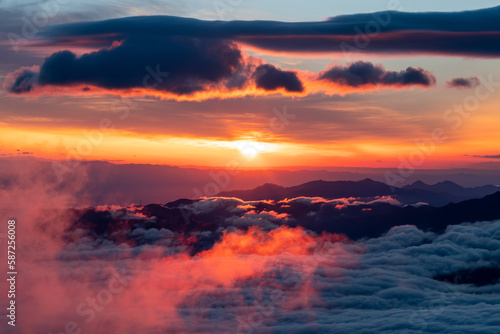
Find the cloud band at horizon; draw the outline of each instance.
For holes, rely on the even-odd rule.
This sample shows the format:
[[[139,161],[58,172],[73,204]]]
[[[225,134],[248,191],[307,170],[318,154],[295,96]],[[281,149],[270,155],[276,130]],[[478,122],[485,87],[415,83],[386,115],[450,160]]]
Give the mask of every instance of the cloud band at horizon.
[[[8,75],[3,85],[10,93],[37,95],[107,94],[149,96],[178,100],[200,100],[274,94],[301,96],[318,93],[343,95],[350,93],[384,88],[431,87],[437,82],[433,74],[421,68],[410,67],[400,71],[386,71],[382,66],[359,61],[340,67],[337,63],[319,73],[297,70],[283,70],[259,58],[247,55],[243,50],[256,49],[264,53],[296,53],[305,57],[311,54],[376,54],[385,56],[409,54],[497,58],[500,54],[500,29],[497,23],[500,16],[500,7],[480,10],[450,13],[407,13],[391,11],[340,16],[319,22],[227,21],[208,21],[168,16],[131,17],[91,22],[83,22],[52,26],[41,32],[40,38],[30,43],[30,47],[47,47],[63,49],[48,56],[40,67],[24,67]],[[80,56],[67,49],[83,47],[90,51]]]

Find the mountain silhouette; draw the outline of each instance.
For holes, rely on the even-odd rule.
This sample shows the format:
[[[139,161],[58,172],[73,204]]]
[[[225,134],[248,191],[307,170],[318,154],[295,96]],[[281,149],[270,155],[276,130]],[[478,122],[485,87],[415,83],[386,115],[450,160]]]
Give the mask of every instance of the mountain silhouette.
[[[88,231],[88,235],[94,238],[104,237],[117,242],[131,242],[118,232],[125,228],[132,230],[139,228],[146,230],[151,229],[169,231],[189,235],[198,234],[193,252],[203,249],[209,249],[221,234],[221,230],[236,227],[233,224],[236,217],[243,217],[247,211],[255,215],[272,213],[276,217],[286,217],[286,219],[278,218],[270,225],[262,225],[261,221],[255,220],[255,224],[261,227],[271,229],[283,225],[303,228],[320,234],[324,232],[343,234],[353,240],[377,237],[387,232],[393,227],[405,225],[413,225],[422,230],[438,233],[444,232],[448,226],[481,221],[491,221],[500,219],[500,191],[480,199],[474,199],[438,207],[426,205],[420,206],[401,206],[382,201],[366,202],[359,201],[343,206],[337,206],[343,201],[329,201],[307,198],[296,198],[292,200],[280,202],[259,201],[252,203],[251,208],[235,208],[239,200],[219,198],[213,202],[203,199],[194,200],[184,199],[164,204],[148,204],[139,211],[146,219],[141,222],[128,216],[125,208],[118,212],[100,211],[93,208],[71,210],[71,214],[79,218],[67,229],[72,230],[80,229]],[[253,223],[247,219],[245,225],[237,228],[249,228]]]
[[[365,179],[360,181],[325,181],[321,180],[309,182],[300,185],[289,187],[284,187],[268,183],[250,190],[240,190],[221,192],[217,196],[226,197],[236,197],[247,201],[270,200],[280,201],[288,198],[305,197],[321,197],[327,199],[331,199],[353,197],[359,197],[363,198],[381,196],[391,196],[404,204],[409,204],[426,203],[433,206],[443,206],[450,203],[455,203],[469,199],[482,197],[497,192],[500,188],[492,185],[482,187],[470,188],[464,188],[450,181],[441,182],[434,185],[428,185],[420,181],[415,182],[411,185],[402,188],[392,187],[384,183],[375,181],[370,179]]]

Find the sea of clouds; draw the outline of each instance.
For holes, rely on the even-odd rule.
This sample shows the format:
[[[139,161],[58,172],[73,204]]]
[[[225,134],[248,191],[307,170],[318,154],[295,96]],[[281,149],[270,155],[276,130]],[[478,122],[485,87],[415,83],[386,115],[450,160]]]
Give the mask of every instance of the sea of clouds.
[[[466,223],[449,226],[444,233],[427,232],[410,225],[397,226],[378,237],[352,240],[342,235],[311,232],[299,226],[289,226],[289,215],[257,209],[261,204],[233,199],[209,198],[180,205],[183,209],[201,217],[218,212],[224,219],[221,227],[203,229],[203,220],[192,231],[155,226],[157,219],[145,214],[142,206],[103,206],[91,209],[94,225],[80,224],[82,211],[60,210],[57,205],[74,201],[74,192],[38,182],[35,178],[21,181],[12,191],[0,193],[0,209],[17,220],[18,250],[17,325],[14,330],[1,323],[3,332],[32,333],[332,333],[496,333],[500,325],[500,284],[474,285],[435,279],[437,276],[482,268],[498,268],[500,256],[500,221]],[[328,204],[341,211],[347,206],[387,204],[399,205],[390,198],[379,198],[360,204],[358,199],[342,199]],[[300,198],[292,200],[312,205],[323,199]],[[105,230],[100,227],[103,217],[112,217],[112,225],[108,220]],[[192,217],[187,216],[184,224],[188,226]],[[81,182],[75,178],[75,188]]]

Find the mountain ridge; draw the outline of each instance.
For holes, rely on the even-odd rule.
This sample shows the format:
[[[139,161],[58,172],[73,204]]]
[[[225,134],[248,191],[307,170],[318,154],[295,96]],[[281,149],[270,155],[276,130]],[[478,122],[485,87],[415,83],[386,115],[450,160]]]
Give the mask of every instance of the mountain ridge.
[[[390,186],[384,183],[367,178],[360,181],[332,181],[316,180],[289,187],[285,187],[270,183],[265,184],[249,190],[237,190],[220,192],[217,196],[224,197],[234,197],[249,201],[266,200],[273,200],[277,201],[289,198],[304,197],[321,197],[328,199],[355,197],[363,198],[381,196],[391,196],[398,200],[404,204],[414,204],[423,202],[433,206],[443,206],[449,203],[457,203],[465,200],[482,197],[497,192],[500,188],[492,185],[470,188],[463,187],[451,181],[444,181],[431,185],[418,181],[410,185],[399,188]]]

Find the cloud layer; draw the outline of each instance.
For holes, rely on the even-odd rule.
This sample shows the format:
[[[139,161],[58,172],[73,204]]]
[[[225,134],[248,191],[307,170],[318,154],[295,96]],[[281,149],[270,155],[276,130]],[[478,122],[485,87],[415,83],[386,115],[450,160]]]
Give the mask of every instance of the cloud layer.
[[[241,333],[396,333],[455,332],[490,333],[498,326],[494,316],[500,309],[499,284],[475,285],[439,280],[437,276],[455,277],[455,273],[500,265],[500,221],[450,226],[443,234],[428,233],[410,225],[396,226],[380,237],[353,242],[341,235],[311,233],[302,229],[276,225],[258,227],[263,221],[276,222],[285,219],[271,212],[252,212],[259,204],[226,199],[232,206],[220,206],[222,199],[208,200],[185,205],[202,213],[208,209],[230,213],[247,210],[246,216],[216,230],[185,232],[158,227],[159,221],[142,217],[142,207],[103,206],[96,209],[95,227],[75,224],[75,216],[68,216],[69,227],[62,232],[63,240],[45,238],[32,249],[37,255],[24,256],[26,272],[23,277],[22,295],[28,302],[19,311],[39,310],[19,325],[20,333],[31,333],[34,329],[57,333],[68,326],[95,332],[117,330],[122,333],[155,332],[196,333],[202,332]],[[127,222],[112,226],[106,217]],[[41,233],[40,226],[31,220],[33,232]],[[319,199],[295,199],[311,203],[325,200]],[[43,266],[31,262],[43,258]],[[52,286],[50,292],[43,287],[50,282]],[[344,204],[359,205],[347,199]]]
[[[388,11],[365,14],[344,15],[317,22],[234,21],[207,21],[185,18],[166,16],[132,17],[102,21],[75,23],[51,27],[45,33],[45,43],[62,45],[69,44],[76,39],[94,46],[133,35],[164,36],[179,36],[195,38],[217,38],[231,40],[251,45],[268,51],[305,52],[325,52],[384,53],[388,54],[401,53],[410,53],[487,56],[496,57],[500,55],[498,44],[500,33],[497,23],[500,7],[494,7],[475,11],[453,12],[435,12],[413,13]]]
[[[4,88],[12,94],[51,95],[62,95],[109,94],[116,95],[155,96],[165,99],[198,101],[214,98],[225,98],[255,95],[279,94],[297,96],[320,93],[331,95],[343,95],[347,93],[362,92],[383,88],[391,88],[400,89],[415,86],[430,87],[435,85],[436,80],[433,74],[421,68],[408,67],[405,71],[386,71],[383,66],[360,61],[343,66],[337,65],[317,74],[296,70],[283,70],[254,57],[247,56],[234,44],[222,41],[199,42],[189,39],[180,45],[167,43],[163,49],[153,45],[143,46],[125,42],[111,49],[106,49],[78,56],[69,51],[60,51],[46,58],[39,70],[37,66],[25,67],[8,74],[4,82]],[[178,53],[172,53],[171,47],[181,49]],[[152,48],[150,52],[143,53],[136,51]]]
[[[301,227],[289,226],[292,215],[305,219],[316,211],[330,217],[333,212],[342,214],[348,211],[402,205],[388,196],[369,200],[350,198],[331,200],[302,197],[279,202],[290,213],[278,212],[276,205],[268,201],[244,201],[234,198],[206,198],[198,200],[181,200],[164,205],[120,206],[103,205],[95,208],[60,209],[75,202],[85,204],[77,195],[85,179],[84,173],[65,185],[45,184],[41,166],[20,164],[17,170],[31,177],[11,178],[10,191],[0,191],[0,209],[18,222],[19,247],[17,251],[23,268],[18,287],[18,314],[30,314],[16,326],[19,333],[48,332],[57,333],[80,329],[84,332],[156,333],[160,332],[189,333],[211,332],[226,333],[423,333],[493,333],[498,325],[496,315],[500,309],[500,285],[493,280],[487,285],[465,284],[459,280],[448,282],[437,277],[454,277],[462,272],[498,267],[500,256],[500,221],[456,224],[438,233],[421,230],[402,221],[378,237],[353,241],[342,235],[307,231]],[[210,219],[219,218],[214,225]]]
[[[387,71],[382,66],[365,62],[352,62],[353,57],[363,53],[392,55],[409,54],[429,54],[484,57],[499,57],[500,32],[496,23],[500,7],[481,10],[449,13],[407,13],[390,11],[367,14],[346,15],[319,22],[225,21],[206,21],[168,16],[133,17],[51,26],[41,32],[31,46],[63,50],[52,54],[40,66],[40,73],[26,68],[9,74],[3,86],[14,94],[90,94],[147,95],[179,100],[198,100],[274,94],[301,96],[314,93],[342,94],[386,87],[399,88],[414,86],[430,87],[436,83],[434,76],[423,69],[410,66],[400,71]],[[298,70],[284,70],[257,58],[248,56],[243,50],[258,48],[266,52],[331,53],[342,54],[352,61],[346,67],[335,65],[319,73],[311,73]],[[476,78],[456,78],[449,83],[450,87],[473,87],[478,84]],[[79,55],[71,51],[74,47],[93,50]]]

